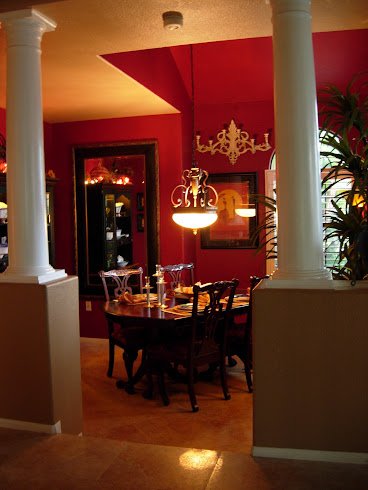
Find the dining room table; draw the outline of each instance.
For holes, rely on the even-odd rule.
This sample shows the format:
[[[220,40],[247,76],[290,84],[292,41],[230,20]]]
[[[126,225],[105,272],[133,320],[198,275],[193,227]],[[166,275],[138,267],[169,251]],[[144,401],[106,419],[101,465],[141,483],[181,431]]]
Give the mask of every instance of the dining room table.
[[[157,305],[157,295],[152,295],[152,300],[148,306],[147,301],[135,302],[120,302],[115,299],[111,301],[107,301],[102,304],[102,310],[107,320],[109,329],[113,329],[114,324],[118,324],[122,328],[137,326],[145,328],[149,338],[154,339],[160,338],[164,339],[169,335],[174,333],[180,335],[190,326],[192,311],[190,307],[190,296],[186,297],[182,297],[172,296],[166,297],[163,305]],[[246,314],[249,307],[249,301],[247,295],[242,293],[235,295],[232,308],[232,315],[234,319],[237,316]],[[127,393],[134,394],[134,386],[141,380],[145,373],[144,361],[137,370],[131,381],[125,382],[119,379],[116,383],[118,388],[124,388]],[[175,371],[170,371],[169,375],[175,376]],[[223,300],[225,306],[227,300]]]

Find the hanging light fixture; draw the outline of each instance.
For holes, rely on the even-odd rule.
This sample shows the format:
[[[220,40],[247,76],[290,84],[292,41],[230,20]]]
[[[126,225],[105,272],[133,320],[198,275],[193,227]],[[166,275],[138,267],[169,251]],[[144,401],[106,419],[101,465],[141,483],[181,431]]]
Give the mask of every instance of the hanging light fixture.
[[[251,204],[247,203],[249,204],[241,204],[237,205],[235,209],[235,213],[240,216],[246,218],[255,217],[256,215],[256,211],[255,204]]]
[[[175,187],[171,195],[171,200],[174,212],[172,217],[175,223],[186,228],[192,229],[195,236],[198,229],[207,227],[213,224],[217,219],[217,206],[218,196],[216,191],[213,187],[206,184],[208,176],[208,172],[199,168],[195,159],[195,139],[194,102],[194,88],[193,65],[193,45],[190,46],[192,97],[192,168],[184,170],[182,174],[183,183]]]

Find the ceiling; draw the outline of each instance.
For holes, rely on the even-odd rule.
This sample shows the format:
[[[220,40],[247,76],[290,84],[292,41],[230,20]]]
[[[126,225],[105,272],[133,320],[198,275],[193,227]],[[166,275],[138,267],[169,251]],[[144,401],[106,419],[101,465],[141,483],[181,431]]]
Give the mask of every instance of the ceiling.
[[[33,7],[57,23],[56,31],[44,34],[42,42],[42,70],[44,117],[50,123],[169,113],[178,112],[175,108],[127,75],[102,59],[101,55],[173,46],[250,38],[264,38],[272,35],[271,10],[268,0],[142,0],[39,0],[34,5],[28,0],[1,0],[0,12]],[[368,17],[367,0],[312,0],[312,32],[320,32],[368,29]],[[221,61],[227,59],[225,52],[220,55],[213,45],[209,45],[213,62],[203,54],[202,70],[206,70],[206,63],[211,64],[213,77],[219,76],[223,81],[226,94],[226,79]],[[6,107],[6,44],[5,33],[0,30],[0,107]],[[185,20],[183,28],[176,31],[168,31],[163,28],[162,13],[169,10],[181,11]],[[239,66],[247,66],[249,71],[259,68],[257,53],[243,53],[244,62],[238,61]],[[264,64],[272,65],[272,54],[262,58]],[[231,76],[237,77],[232,66]],[[267,83],[272,87],[272,79]]]

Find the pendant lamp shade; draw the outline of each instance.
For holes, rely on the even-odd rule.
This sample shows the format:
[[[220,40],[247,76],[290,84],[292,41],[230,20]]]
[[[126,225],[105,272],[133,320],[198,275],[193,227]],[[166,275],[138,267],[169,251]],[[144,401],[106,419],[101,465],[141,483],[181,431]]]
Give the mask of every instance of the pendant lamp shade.
[[[256,215],[256,209],[254,204],[241,204],[243,205],[238,205],[235,210],[235,213],[240,216],[244,218],[255,217]]]
[[[186,208],[178,208],[174,210],[172,217],[175,223],[185,228],[193,229],[197,230],[212,225],[216,221],[218,217],[217,213],[216,208],[204,207],[190,207]]]
[[[173,209],[173,213],[172,217],[175,223],[182,227],[192,229],[194,234],[197,234],[197,230],[212,225],[217,219],[217,206],[218,196],[216,190],[211,186],[205,185],[209,174],[204,170],[198,168],[195,158],[195,144],[194,97],[193,58],[193,47],[191,44],[190,49],[191,70],[192,92],[192,168],[184,170],[182,174],[182,179],[183,183],[175,187],[172,193],[171,198]]]

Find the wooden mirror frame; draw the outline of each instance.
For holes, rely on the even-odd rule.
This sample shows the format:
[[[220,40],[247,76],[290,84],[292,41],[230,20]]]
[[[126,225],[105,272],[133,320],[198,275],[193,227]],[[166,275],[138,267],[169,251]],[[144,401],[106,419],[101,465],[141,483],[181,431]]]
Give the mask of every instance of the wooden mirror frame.
[[[79,278],[79,291],[81,296],[98,297],[104,296],[102,284],[97,286],[88,283],[87,220],[85,174],[85,159],[102,158],[111,156],[142,155],[145,159],[145,182],[146,204],[144,213],[146,237],[146,263],[149,276],[155,273],[155,265],[160,263],[160,228],[159,177],[158,144],[156,140],[140,140],[109,143],[104,143],[97,145],[73,145],[74,175],[74,202],[75,224],[75,255],[76,273]]]

